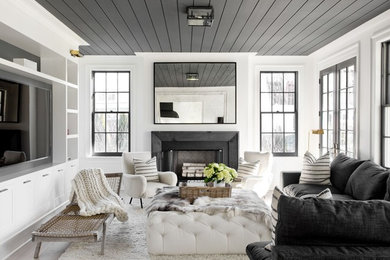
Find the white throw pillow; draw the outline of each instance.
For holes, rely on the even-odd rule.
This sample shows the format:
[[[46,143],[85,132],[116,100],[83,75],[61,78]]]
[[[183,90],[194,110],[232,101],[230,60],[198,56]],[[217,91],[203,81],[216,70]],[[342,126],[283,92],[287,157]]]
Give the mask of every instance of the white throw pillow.
[[[246,161],[242,158],[239,159],[239,164],[237,172],[239,177],[256,176],[257,176],[259,172],[260,162],[261,161],[252,162],[248,162]]]
[[[272,230],[271,237],[272,241],[268,244],[265,247],[266,250],[271,251],[273,245],[274,247],[275,243],[275,231],[276,225],[278,221],[278,204],[280,196],[285,194],[276,186],[275,186],[272,197],[271,207],[272,223]]]
[[[154,157],[146,161],[139,159],[135,158],[133,159],[135,171],[136,176],[137,175],[141,175],[145,176],[146,180],[149,181],[159,181],[159,180],[158,172],[156,162],[156,157]]]
[[[330,161],[329,152],[328,152],[317,159],[309,152],[307,151],[304,156],[303,161],[303,167],[300,178],[299,183],[302,184],[313,184],[330,185]]]

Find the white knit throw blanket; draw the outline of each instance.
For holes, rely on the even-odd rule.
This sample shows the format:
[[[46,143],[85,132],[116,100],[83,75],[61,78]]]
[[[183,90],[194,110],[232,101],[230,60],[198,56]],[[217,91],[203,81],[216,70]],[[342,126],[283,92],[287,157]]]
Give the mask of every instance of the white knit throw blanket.
[[[72,181],[72,186],[73,190],[76,194],[78,205],[80,208],[80,215],[85,216],[90,216],[103,213],[113,213],[119,221],[124,222],[128,220],[128,215],[124,208],[122,200],[111,188],[101,169],[84,169],[79,172]]]

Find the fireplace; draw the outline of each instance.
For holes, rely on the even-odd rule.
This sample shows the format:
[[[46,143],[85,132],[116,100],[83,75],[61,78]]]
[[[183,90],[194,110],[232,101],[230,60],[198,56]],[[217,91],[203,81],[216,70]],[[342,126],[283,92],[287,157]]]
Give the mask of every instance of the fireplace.
[[[157,166],[160,171],[172,171],[177,174],[179,180],[194,179],[201,179],[205,178],[200,175],[200,171],[195,169],[202,168],[201,164],[207,164],[213,162],[220,162],[224,163],[230,167],[237,169],[238,165],[238,156],[239,132],[214,131],[210,132],[192,132],[170,131],[163,132],[152,132],[152,155],[157,157]],[[194,174],[187,170],[183,171],[183,164],[185,169],[194,169]]]

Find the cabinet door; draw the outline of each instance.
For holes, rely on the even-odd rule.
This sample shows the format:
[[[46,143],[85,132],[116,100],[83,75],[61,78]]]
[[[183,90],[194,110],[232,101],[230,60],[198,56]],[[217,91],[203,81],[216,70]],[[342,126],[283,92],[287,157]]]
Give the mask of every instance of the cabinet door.
[[[63,203],[66,200],[65,197],[64,182],[66,165],[63,164],[56,167],[52,169],[53,176],[54,194],[55,202],[54,207],[56,207]]]
[[[29,174],[16,180],[13,192],[13,211],[14,227],[18,230],[24,227],[29,224],[33,223],[37,216],[37,210],[34,203],[35,197],[34,187],[36,183],[36,180],[34,174]]]
[[[4,185],[0,185],[0,206],[1,210],[0,219],[0,241],[4,241],[9,236],[11,229],[12,231],[13,219],[12,199],[13,187],[9,184],[2,184]]]
[[[54,185],[52,169],[50,168],[37,172],[36,173],[37,182],[36,189],[36,193],[37,197],[36,202],[36,206],[39,211],[39,215],[42,216],[46,214],[51,210],[54,208],[55,201],[54,194]]]
[[[71,182],[75,176],[78,172],[79,171],[79,167],[78,160],[75,160],[68,162],[67,172],[66,170],[65,174],[65,195],[68,199],[69,198],[71,190]]]

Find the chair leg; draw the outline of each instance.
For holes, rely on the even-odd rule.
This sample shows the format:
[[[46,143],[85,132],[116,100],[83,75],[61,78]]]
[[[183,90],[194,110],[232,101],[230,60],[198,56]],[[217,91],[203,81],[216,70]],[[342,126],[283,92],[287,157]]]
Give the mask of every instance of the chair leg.
[[[39,254],[41,247],[42,242],[37,242],[37,243],[34,254],[34,258],[38,258],[39,256]]]
[[[103,229],[102,233],[103,232],[102,236],[101,249],[101,255],[104,255],[105,239],[106,235],[106,222],[104,222],[103,225]]]
[[[129,203],[130,204],[131,204],[133,199],[132,196]]]
[[[140,200],[141,208],[143,208],[143,204],[142,199],[141,197]]]

